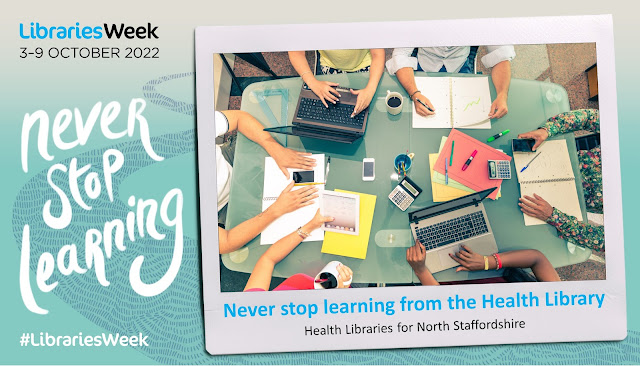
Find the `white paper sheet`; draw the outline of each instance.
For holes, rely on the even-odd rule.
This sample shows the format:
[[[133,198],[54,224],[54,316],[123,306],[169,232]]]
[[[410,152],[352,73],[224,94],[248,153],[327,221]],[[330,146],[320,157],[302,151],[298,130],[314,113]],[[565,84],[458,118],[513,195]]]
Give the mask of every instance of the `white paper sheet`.
[[[303,207],[293,212],[288,213],[277,219],[266,228],[261,234],[260,242],[262,246],[272,244],[287,235],[293,232],[311,220],[314,216],[319,207],[319,200],[316,198],[314,204]],[[263,212],[274,203],[280,194],[292,180],[292,173],[298,171],[303,171],[300,169],[289,169],[289,178],[285,177],[273,158],[266,156],[265,161],[264,188],[263,193],[262,210]],[[314,182],[321,183],[325,182],[325,154],[316,154],[310,156],[317,161],[314,170]],[[303,241],[323,241],[325,232],[321,229],[316,229]],[[314,186],[320,190],[324,190],[324,184]],[[293,190],[301,189],[306,186],[296,186]]]
[[[425,117],[418,114],[413,106],[412,125],[413,128],[451,128],[451,105],[449,89],[450,89],[450,77],[415,77],[417,89],[421,91],[421,94],[428,98],[435,109],[435,114]]]
[[[490,111],[491,101],[489,86],[487,77],[460,77],[458,78],[452,78],[452,83],[453,127],[457,128],[476,129],[491,129],[491,123],[488,117]]]

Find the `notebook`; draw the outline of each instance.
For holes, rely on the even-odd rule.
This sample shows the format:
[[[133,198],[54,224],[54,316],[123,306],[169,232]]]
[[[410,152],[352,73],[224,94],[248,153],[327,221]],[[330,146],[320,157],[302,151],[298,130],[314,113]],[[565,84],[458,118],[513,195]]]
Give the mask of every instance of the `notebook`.
[[[488,115],[490,111],[491,101],[488,77],[415,77],[417,88],[431,101],[436,113],[427,117],[421,116],[413,108],[412,128],[456,128],[479,129],[491,129],[491,123]]]
[[[550,205],[567,214],[573,216],[582,222],[582,215],[572,167],[567,146],[565,139],[544,141],[538,148],[536,152],[514,152],[514,161],[521,193],[521,197],[528,196],[533,197],[534,193],[546,200]],[[525,226],[539,225],[546,224],[541,220],[524,214]],[[520,170],[530,162],[539,152],[540,154],[529,166],[522,174]]]
[[[362,259],[366,258],[376,201],[376,196],[372,195],[342,190],[337,189],[334,191],[339,192],[356,194],[360,196],[360,210],[359,235],[357,236],[333,232],[325,232],[324,240],[321,251],[323,253]]]
[[[295,231],[312,219],[315,215],[319,207],[319,202],[317,198],[313,204],[303,207],[293,212],[288,213],[280,217],[273,222],[261,233],[260,242],[261,245],[266,245],[274,243],[283,237]],[[265,157],[264,184],[262,204],[262,213],[275,202],[280,194],[287,186],[291,181],[293,172],[302,171],[299,169],[289,169],[290,176],[286,178],[272,157]],[[325,180],[324,174],[325,158],[325,154],[316,154],[310,156],[317,161],[314,170],[314,182],[323,183]],[[304,241],[323,241],[325,232],[321,229],[315,229]],[[321,190],[324,190],[324,184],[314,186]],[[306,186],[295,186],[293,190],[304,188]]]
[[[449,179],[453,179],[457,182],[477,192],[495,187],[500,187],[502,179],[489,179],[488,166],[488,160],[506,160],[511,161],[511,157],[477,140],[455,129],[452,129],[434,167],[434,171],[444,175],[445,171],[444,166],[445,157],[451,156],[451,152],[452,142],[455,141],[454,154],[453,153],[452,165],[448,167]],[[478,153],[465,171],[461,170],[464,165],[475,149]],[[496,189],[488,197],[495,200],[500,190]]]

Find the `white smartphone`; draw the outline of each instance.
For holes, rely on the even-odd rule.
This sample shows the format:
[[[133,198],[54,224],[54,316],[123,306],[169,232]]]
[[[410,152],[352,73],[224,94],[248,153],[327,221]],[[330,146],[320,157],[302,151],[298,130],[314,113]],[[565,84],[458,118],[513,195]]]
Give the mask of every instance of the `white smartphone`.
[[[373,181],[375,178],[375,159],[373,158],[364,158],[363,161],[363,167],[362,180],[365,181]]]

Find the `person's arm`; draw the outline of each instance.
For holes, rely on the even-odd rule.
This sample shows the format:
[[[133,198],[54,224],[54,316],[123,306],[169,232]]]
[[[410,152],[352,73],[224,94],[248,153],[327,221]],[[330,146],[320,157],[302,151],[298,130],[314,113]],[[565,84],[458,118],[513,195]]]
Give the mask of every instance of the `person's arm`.
[[[369,80],[367,85],[364,89],[356,90],[351,89],[351,93],[358,96],[352,117],[360,113],[369,106],[375,94],[378,85],[384,71],[385,55],[384,49],[370,49],[371,59],[372,59],[369,74]]]
[[[317,80],[306,59],[305,51],[289,51],[288,53],[291,64],[301,77],[302,79],[309,87],[321,100],[326,107],[328,107],[327,101],[328,102],[335,104],[341,95],[334,87],[338,86],[338,83]]]
[[[496,64],[491,70],[492,80],[496,90],[496,97],[493,102],[490,109],[489,118],[501,118],[508,113],[508,107],[507,103],[509,86],[511,77],[511,62],[506,60]]]
[[[228,231],[219,227],[219,248],[220,254],[224,254],[232,252],[239,249],[263,231],[265,228],[282,215],[312,204],[314,199],[318,197],[317,188],[312,186],[308,186],[297,190],[292,190],[294,183],[292,180],[289,185],[285,188],[276,201],[268,208],[256,216],[243,222]]]
[[[581,109],[562,113],[550,118],[543,124],[542,128],[547,131],[549,137],[559,134],[580,130],[584,130],[596,133],[600,133],[599,110],[595,109]]]
[[[288,168],[309,170],[313,170],[316,163],[314,159],[308,157],[311,153],[298,152],[284,147],[277,142],[269,133],[263,130],[264,126],[250,114],[246,112],[237,110],[229,110],[221,112],[227,117],[229,125],[229,131],[237,130],[249,139],[263,147],[267,152],[275,161],[285,176],[289,176]]]
[[[518,250],[500,253],[498,255],[501,261],[503,268],[531,268],[535,276],[538,280],[543,282],[560,281],[558,274],[549,261],[539,250],[527,249],[525,250]],[[461,265],[456,271],[477,271],[485,269],[485,256],[479,254],[474,252],[466,246],[462,244],[462,249],[454,255],[450,253],[450,257]],[[489,269],[497,269],[498,263],[492,254],[487,257],[489,265]]]
[[[595,109],[582,109],[561,113],[548,119],[539,129],[525,133],[519,134],[518,138],[534,139],[535,143],[532,150],[535,151],[539,145],[549,137],[559,134],[571,132],[578,130],[585,130],[597,133],[600,133],[599,114],[599,110]]]
[[[508,110],[507,104],[508,92],[511,76],[511,68],[510,61],[515,58],[515,50],[513,45],[502,45],[500,46],[487,46],[487,54],[481,58],[481,61],[486,68],[491,68],[492,80],[496,90],[496,98],[493,102],[490,109],[489,118],[500,118],[507,114]]]
[[[412,100],[417,113],[422,116],[427,116],[435,113],[435,108],[427,97],[426,97],[417,89],[413,68],[409,67],[399,69],[396,73],[396,77],[400,83],[407,92]],[[427,107],[418,101],[421,100]]]
[[[296,231],[279,240],[268,248],[266,252],[259,258],[252,272],[244,290],[253,289],[262,289],[268,292],[270,285],[272,276],[275,265],[281,261],[297,247],[303,240],[303,235],[307,235],[316,229],[320,228],[324,222],[330,222],[334,218],[321,216],[319,209],[313,219],[299,229],[303,234],[302,236]]]
[[[416,242],[415,245],[407,249],[406,258],[407,261],[420,281],[421,285],[439,285],[439,283],[433,276],[426,266],[425,262],[426,256],[426,251],[424,246],[420,242]]]
[[[534,194],[534,197],[526,196],[520,199],[519,207],[520,205],[522,212],[530,216],[535,217],[555,227],[558,233],[558,237],[573,243],[577,245],[598,251],[604,251],[605,242],[604,237],[604,227],[578,221],[576,217],[568,215],[553,207],[540,196]]]

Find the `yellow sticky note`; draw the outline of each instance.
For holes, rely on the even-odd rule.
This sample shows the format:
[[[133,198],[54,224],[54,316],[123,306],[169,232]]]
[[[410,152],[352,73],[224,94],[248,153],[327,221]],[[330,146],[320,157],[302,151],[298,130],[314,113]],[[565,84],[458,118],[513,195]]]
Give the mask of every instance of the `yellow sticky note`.
[[[376,201],[376,196],[367,194],[336,189],[337,192],[356,194],[360,196],[360,211],[359,232],[359,236],[333,232],[325,232],[324,240],[321,251],[323,253],[362,259],[366,258]]]

